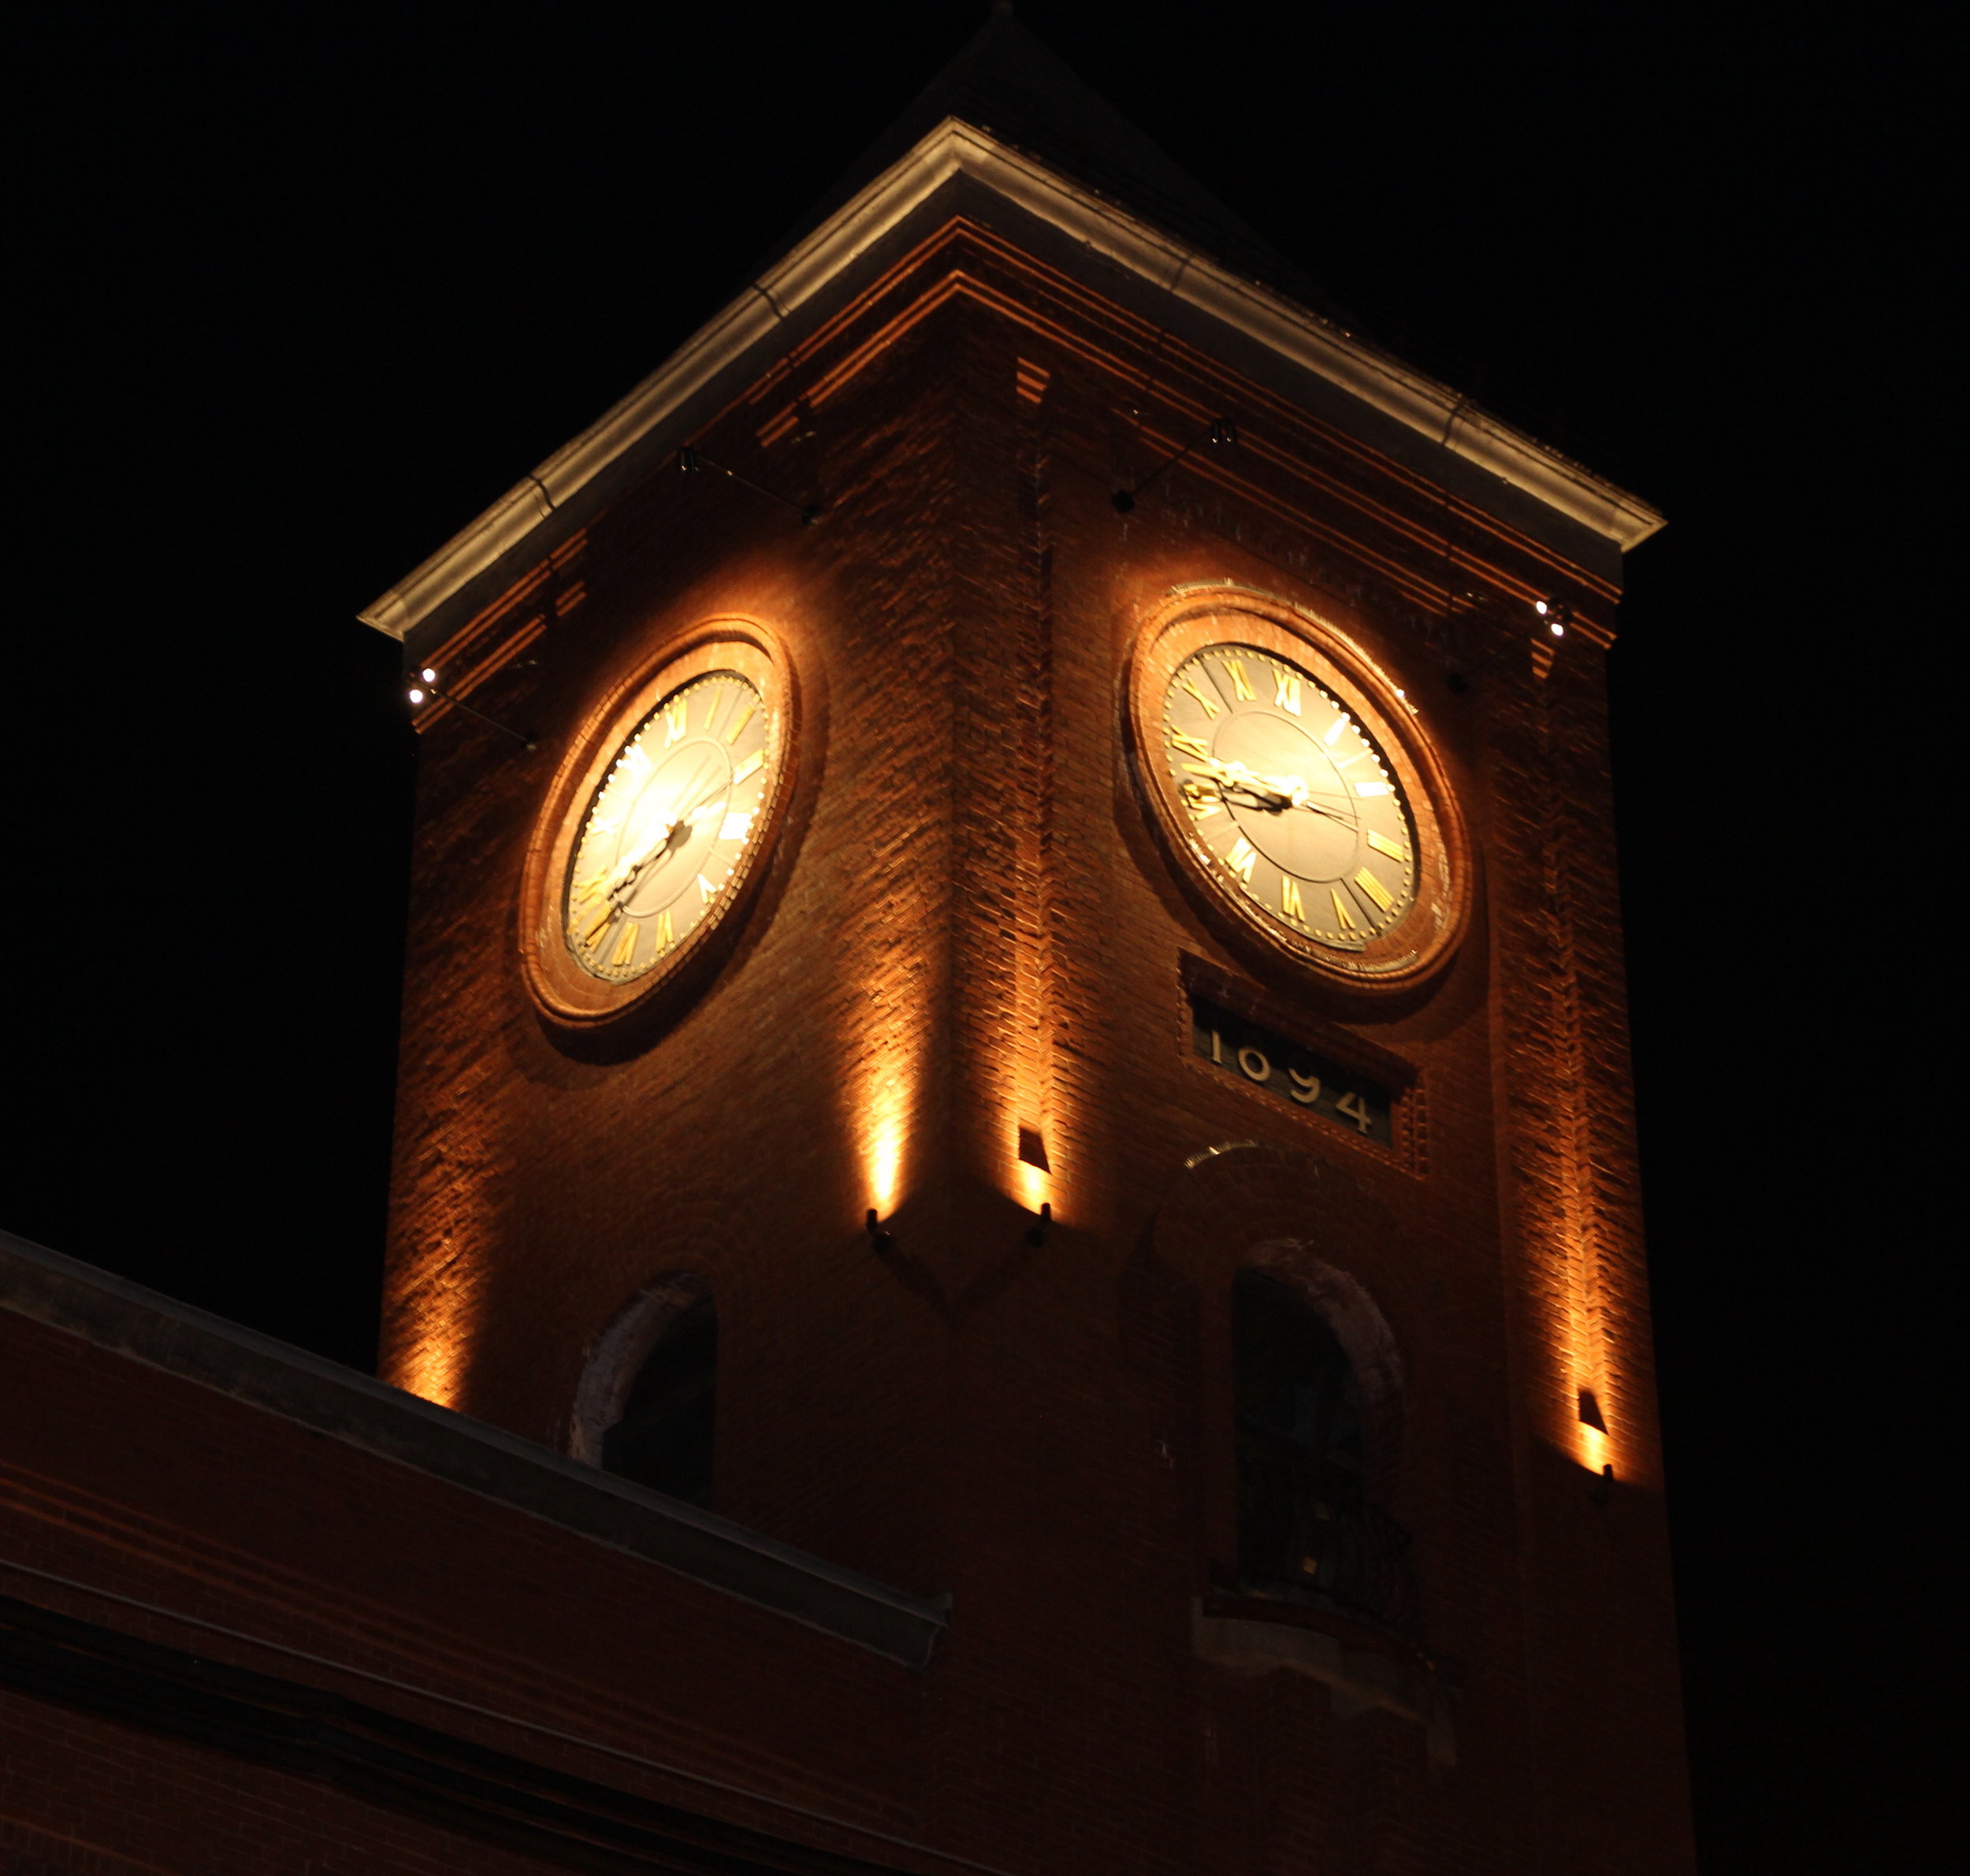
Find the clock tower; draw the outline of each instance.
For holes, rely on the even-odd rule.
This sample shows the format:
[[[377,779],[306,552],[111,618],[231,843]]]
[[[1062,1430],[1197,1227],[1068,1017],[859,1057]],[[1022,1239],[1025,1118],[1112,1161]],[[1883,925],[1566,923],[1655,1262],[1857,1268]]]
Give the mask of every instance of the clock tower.
[[[1000,13],[775,261],[682,351],[365,615],[403,642],[422,753],[382,1378],[608,1480],[613,1493],[885,1588],[931,1639],[872,1680],[851,1640],[734,1664],[736,1685],[797,1715],[767,1749],[682,1682],[608,1688],[733,1774],[884,1833],[897,1868],[1660,1873],[1691,1867],[1628,1080],[1603,687],[1625,553],[1660,524],[1642,504],[1350,331],[1278,258]],[[656,1569],[634,1613],[637,1657],[718,1640]]]

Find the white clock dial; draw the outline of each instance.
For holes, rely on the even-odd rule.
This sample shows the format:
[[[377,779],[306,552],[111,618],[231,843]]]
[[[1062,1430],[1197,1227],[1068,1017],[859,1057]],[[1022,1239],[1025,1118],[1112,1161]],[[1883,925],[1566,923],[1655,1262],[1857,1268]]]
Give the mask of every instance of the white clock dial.
[[[1408,806],[1396,775],[1362,723],[1306,671],[1277,654],[1249,645],[1218,643],[1197,651],[1178,667],[1164,693],[1162,754],[1195,836],[1233,891],[1288,932],[1333,950],[1356,951],[1401,923],[1414,903],[1418,888],[1417,845]]]
[[[696,678],[666,696],[625,739],[589,805],[567,871],[563,928],[567,948],[582,971],[609,983],[630,983],[652,970],[704,923],[720,916],[777,780],[767,714],[755,684],[734,671],[716,671]]]

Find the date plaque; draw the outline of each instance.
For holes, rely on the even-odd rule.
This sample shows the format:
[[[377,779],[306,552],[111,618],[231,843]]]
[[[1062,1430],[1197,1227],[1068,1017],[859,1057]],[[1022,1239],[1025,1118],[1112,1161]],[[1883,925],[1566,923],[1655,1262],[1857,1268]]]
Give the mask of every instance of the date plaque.
[[[1293,1107],[1388,1146],[1394,1144],[1392,1101],[1389,1092],[1357,1072],[1199,997],[1190,998],[1194,1053],[1215,1068]]]

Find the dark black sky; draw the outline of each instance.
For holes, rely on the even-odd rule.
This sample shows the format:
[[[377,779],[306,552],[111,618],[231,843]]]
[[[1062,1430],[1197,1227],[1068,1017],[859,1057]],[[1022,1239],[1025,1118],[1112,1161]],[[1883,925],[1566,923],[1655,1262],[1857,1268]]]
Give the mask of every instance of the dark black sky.
[[[9,677],[8,1128],[0,1224],[342,1360],[370,1360],[391,1100],[411,752],[391,644],[355,624],[362,606],[667,355],[980,21],[978,4],[554,6],[74,12],[29,61],[19,285],[37,329],[14,363],[37,408],[13,436],[20,500]],[[1892,256],[1872,216],[1894,117],[1883,53],[1857,21],[1768,6],[1687,13],[1611,4],[1136,6],[1022,0],[1037,33],[1384,340],[1666,509],[1671,527],[1635,555],[1612,674],[1644,1144],[1698,1802],[1708,1875],[1929,1869],[1942,1751],[1913,1717],[1938,1688],[1940,1506],[1890,1256],[1895,1089],[1875,1084],[1880,977],[1836,949],[1844,893],[1868,893],[1869,812],[1827,750],[1827,715],[1875,708],[1832,659],[1868,602],[1868,541],[1881,520],[1852,335]]]

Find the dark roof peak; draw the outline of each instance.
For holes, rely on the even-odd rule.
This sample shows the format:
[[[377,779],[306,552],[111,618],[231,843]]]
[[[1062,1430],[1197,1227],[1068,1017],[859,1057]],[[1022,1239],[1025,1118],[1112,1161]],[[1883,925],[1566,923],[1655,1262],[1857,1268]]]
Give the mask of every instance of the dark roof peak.
[[[1276,249],[1176,165],[1149,138],[1084,81],[1017,18],[1009,0],[994,0],[986,21],[806,217],[795,239],[820,225],[948,117],[968,123],[1126,208],[1247,277],[1264,280],[1318,308],[1322,304],[1310,284]]]

